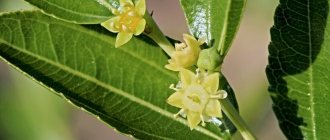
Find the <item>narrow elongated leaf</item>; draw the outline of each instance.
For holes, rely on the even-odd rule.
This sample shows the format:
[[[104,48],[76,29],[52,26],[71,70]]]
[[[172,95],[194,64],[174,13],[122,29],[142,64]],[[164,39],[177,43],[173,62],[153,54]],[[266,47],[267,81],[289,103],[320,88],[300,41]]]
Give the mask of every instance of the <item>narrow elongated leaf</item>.
[[[201,140],[218,139],[229,139],[229,132],[223,131],[217,126],[211,123],[207,123],[206,127],[198,127],[192,131],[189,128],[185,119],[179,118],[174,118],[173,115],[178,109],[167,104],[166,99],[174,92],[167,88],[172,83],[177,83],[177,75],[163,68],[168,59],[164,53],[147,39],[142,40],[134,37],[128,44],[116,49],[114,47],[115,37],[98,25],[81,26],[61,21],[45,15],[37,11],[31,12],[5,14],[0,16],[0,54],[1,58],[16,68],[56,93],[79,107],[92,113],[121,132],[128,134],[141,139],[197,139]]]
[[[330,38],[328,33],[330,32],[329,7],[329,0],[306,0],[302,1],[282,0],[276,10],[275,17],[275,24],[271,31],[272,41],[269,46],[269,64],[266,71],[270,85],[269,89],[272,93],[273,107],[275,113],[279,121],[281,129],[288,139],[328,139],[330,126],[330,113],[328,109],[330,105],[330,90],[329,86],[330,80],[330,69],[328,68],[330,64],[329,58],[330,54]]]
[[[188,24],[191,33],[197,37],[200,38],[206,37],[207,43],[211,46],[217,47],[220,51],[222,56],[226,54],[234,38],[240,22],[240,20],[243,10],[245,4],[245,0],[181,0],[181,5],[184,11]]]
[[[46,13],[67,21],[76,23],[85,24],[93,24],[100,23],[104,21],[109,19],[112,15],[111,11],[100,3],[99,1],[95,0],[26,0],[26,1],[35,6],[41,9]]]

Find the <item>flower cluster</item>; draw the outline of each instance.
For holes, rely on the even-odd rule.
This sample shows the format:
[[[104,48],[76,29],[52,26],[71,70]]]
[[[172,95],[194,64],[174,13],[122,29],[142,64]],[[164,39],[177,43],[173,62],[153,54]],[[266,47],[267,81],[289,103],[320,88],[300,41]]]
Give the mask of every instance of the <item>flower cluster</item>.
[[[115,47],[119,47],[126,43],[132,38],[133,34],[136,35],[140,35],[144,30],[146,25],[146,21],[143,17],[145,13],[146,9],[146,7],[145,0],[138,0],[135,4],[130,0],[120,0],[120,7],[117,9],[112,9],[112,13],[116,16],[100,24],[104,27],[110,31],[114,33],[118,33],[116,40]]]
[[[221,62],[219,54],[215,48],[211,48],[202,50],[200,46],[205,43],[205,39],[197,39],[190,35],[184,33],[183,37],[184,43],[175,43],[175,51],[172,46],[167,53],[170,55],[169,64],[165,65],[166,68],[173,71],[179,71],[180,80],[178,85],[175,88],[173,83],[170,88],[176,91],[167,99],[167,103],[182,109],[175,116],[183,115],[182,116],[187,117],[189,128],[194,129],[201,122],[204,127],[206,121],[212,120],[222,117],[221,110],[221,106],[219,100],[226,98],[227,94],[224,90],[218,90],[219,86],[219,80],[220,76],[219,72],[216,72]],[[137,0],[135,4],[130,0],[120,0],[120,5],[118,9],[112,8],[112,13],[116,16],[100,24],[110,31],[118,34],[116,40],[115,47],[121,46],[129,41],[133,35],[140,35],[145,29],[146,21],[143,17],[146,11],[145,0]],[[197,73],[196,74],[187,69],[197,69]],[[200,72],[199,69],[203,69]]]
[[[219,100],[220,99],[226,98],[227,94],[224,90],[218,90],[219,86],[219,81],[220,75],[218,72],[214,72],[213,69],[206,72],[209,69],[204,69],[200,72],[197,68],[197,75],[187,69],[193,69],[192,65],[193,66],[197,66],[203,68],[208,68],[213,65],[209,64],[217,65],[209,62],[208,57],[211,51],[207,51],[201,50],[200,46],[206,41],[202,39],[197,40],[193,37],[189,35],[185,34],[183,36],[185,43],[181,43],[175,44],[175,51],[171,54],[171,58],[165,68],[175,71],[179,71],[180,80],[178,85],[175,87],[173,83],[170,88],[176,91],[167,99],[167,103],[173,106],[177,107],[182,109],[174,116],[182,115],[183,117],[187,117],[189,128],[194,129],[201,121],[203,126],[205,125],[205,121],[208,121],[215,118],[222,118],[221,110],[221,106]],[[206,60],[199,60],[204,59]]]

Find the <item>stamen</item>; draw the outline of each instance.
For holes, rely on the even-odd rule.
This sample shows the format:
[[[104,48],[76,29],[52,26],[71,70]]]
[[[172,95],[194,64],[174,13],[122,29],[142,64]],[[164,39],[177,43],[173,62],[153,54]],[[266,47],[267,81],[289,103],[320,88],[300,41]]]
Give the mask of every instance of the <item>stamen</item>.
[[[225,99],[228,95],[228,93],[224,90],[219,90],[216,95],[218,98],[219,99]]]
[[[174,117],[177,118],[180,114],[184,113],[184,109],[181,109],[178,113],[174,114]]]
[[[172,84],[168,87],[173,90],[178,91],[179,89],[175,87],[175,84]]]
[[[131,11],[127,14],[132,17],[137,15],[136,14],[134,11],[133,11]]]
[[[126,25],[122,24],[122,30],[126,32],[130,30],[128,28]]]
[[[212,99],[221,99],[221,95],[219,94],[215,94],[217,95],[210,95],[209,98]]]
[[[202,126],[205,127],[206,126],[203,115],[201,113],[200,116],[202,122]]]

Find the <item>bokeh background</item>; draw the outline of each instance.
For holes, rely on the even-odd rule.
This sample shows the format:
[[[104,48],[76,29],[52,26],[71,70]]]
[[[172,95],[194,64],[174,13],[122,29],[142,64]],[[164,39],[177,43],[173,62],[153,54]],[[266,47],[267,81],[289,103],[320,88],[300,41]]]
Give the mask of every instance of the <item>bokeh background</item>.
[[[133,139],[117,132],[89,114],[80,110],[36,83],[0,60],[0,140],[102,140],[129,140]],[[271,107],[271,101],[267,89],[268,84],[265,73],[265,68],[267,64],[267,47],[270,41],[269,29],[273,24],[273,16],[278,0],[248,0],[239,31],[224,63],[223,72],[236,92],[236,96],[240,107],[242,117],[246,120],[249,126],[260,140],[278,140],[285,139],[278,126],[278,124]],[[147,0],[147,4],[149,11],[153,11],[153,16],[166,35],[179,40],[182,38],[182,33],[189,33],[181,8],[179,4],[179,0]],[[19,10],[29,9],[33,8],[21,0],[0,0],[0,12],[14,11]],[[238,133],[233,139],[242,139]]]

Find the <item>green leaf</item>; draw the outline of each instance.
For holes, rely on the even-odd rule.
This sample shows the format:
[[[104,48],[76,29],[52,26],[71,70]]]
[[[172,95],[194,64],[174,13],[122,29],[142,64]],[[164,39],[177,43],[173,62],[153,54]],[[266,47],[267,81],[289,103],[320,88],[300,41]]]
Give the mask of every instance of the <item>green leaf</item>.
[[[266,70],[270,86],[269,88],[273,102],[273,109],[278,119],[281,129],[288,139],[328,139],[330,126],[330,113],[328,109],[330,105],[330,90],[329,86],[330,80],[330,69],[328,68],[330,64],[329,58],[330,46],[330,39],[328,33],[330,32],[329,3],[327,0],[309,0],[303,1],[281,0],[279,5],[276,10],[275,17],[275,24],[271,30],[271,42],[269,46],[269,63]]]
[[[216,139],[229,139],[230,135],[227,131],[221,129],[213,123],[207,123],[207,127],[199,127],[191,131],[187,124],[186,120],[182,118],[174,118],[173,114],[180,110],[167,104],[166,100],[173,91],[168,88],[169,84],[178,82],[177,75],[165,69],[164,66],[167,62],[167,57],[160,48],[144,37],[134,38],[127,44],[117,49],[114,48],[115,37],[105,29],[98,25],[81,26],[61,21],[45,15],[37,11],[16,13],[0,15],[0,54],[1,58],[23,73],[66,99],[82,109],[87,111],[109,124],[119,131],[140,139],[199,139],[203,140]]]
[[[191,33],[195,36],[199,38],[206,37],[208,46],[212,46],[217,47],[218,51],[220,51],[221,55],[225,55],[228,51],[234,38],[239,25],[241,16],[245,5],[246,0],[181,0],[181,5],[184,11],[188,24]]]
[[[228,98],[230,102],[233,106],[236,110],[237,108],[237,112],[239,111],[239,107],[237,102],[235,94],[232,88],[225,77],[226,76],[221,76],[219,85],[220,89],[221,89],[225,90],[228,94],[227,98]],[[226,129],[230,131],[231,134],[234,134],[237,130],[235,126],[226,114],[222,113],[224,114],[223,120],[225,125],[221,126],[222,129]]]
[[[112,17],[112,14],[110,10],[104,6],[97,0],[26,0],[26,1],[35,6],[39,8],[44,12],[48,14],[67,21],[70,22],[82,24],[95,24],[103,22],[107,20]]]

